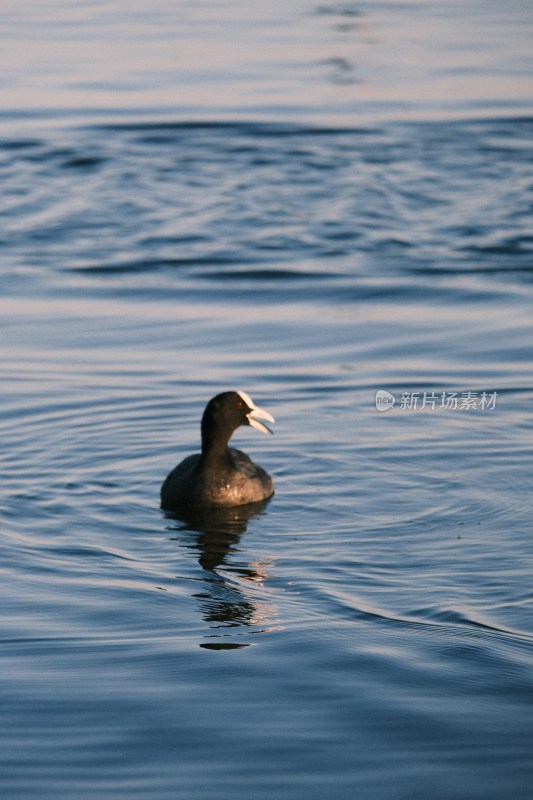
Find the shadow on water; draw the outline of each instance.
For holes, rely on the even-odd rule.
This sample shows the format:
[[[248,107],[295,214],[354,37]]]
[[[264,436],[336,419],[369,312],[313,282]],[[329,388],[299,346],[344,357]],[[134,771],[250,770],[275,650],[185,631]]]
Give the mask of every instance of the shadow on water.
[[[273,612],[264,601],[249,597],[242,588],[242,581],[259,588],[268,574],[266,566],[259,563],[244,563],[235,558],[239,551],[238,545],[251,520],[263,513],[270,500],[229,508],[197,508],[165,513],[167,519],[177,522],[171,529],[179,533],[174,538],[180,541],[189,534],[193,534],[193,539],[187,543],[187,548],[196,552],[199,565],[205,573],[205,591],[193,595],[199,602],[204,620],[209,626],[210,636],[214,641],[201,643],[200,647],[213,650],[236,649],[249,646],[249,643],[237,643],[218,640],[226,637],[229,629],[254,627],[256,632],[261,629],[262,624],[267,623]]]

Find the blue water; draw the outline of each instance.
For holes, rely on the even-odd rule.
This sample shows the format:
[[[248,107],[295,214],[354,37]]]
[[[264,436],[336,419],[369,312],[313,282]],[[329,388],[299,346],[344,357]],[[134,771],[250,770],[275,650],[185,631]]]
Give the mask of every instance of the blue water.
[[[305,800],[529,800],[533,791],[532,403],[533,399],[533,116],[530,96],[532,8],[527,3],[264,3],[258,8],[240,3],[71,4],[8,4],[3,25],[0,143],[1,223],[0,349],[1,685],[0,771],[6,798],[197,800],[208,798]],[[277,493],[266,506],[179,519],[159,510],[159,485],[177,461],[198,449],[199,419],[209,397],[230,388],[243,389],[277,418],[274,437],[241,428],[232,440],[273,475]],[[382,389],[395,396],[393,409],[378,411],[375,394]]]

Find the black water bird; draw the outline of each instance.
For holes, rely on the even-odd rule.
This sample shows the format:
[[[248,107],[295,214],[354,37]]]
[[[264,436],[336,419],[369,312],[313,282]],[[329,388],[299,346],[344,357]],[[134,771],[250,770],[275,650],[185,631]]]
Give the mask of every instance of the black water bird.
[[[237,506],[266,500],[274,494],[273,480],[264,469],[252,462],[248,455],[237,449],[228,447],[229,438],[239,426],[252,426],[263,432],[273,433],[261,420],[274,422],[274,418],[267,412],[257,407],[248,394],[242,391],[229,391],[220,394],[210,400],[205,409],[201,423],[202,452],[187,457],[172,470],[161,487],[161,507],[169,511],[190,507],[204,507]]]

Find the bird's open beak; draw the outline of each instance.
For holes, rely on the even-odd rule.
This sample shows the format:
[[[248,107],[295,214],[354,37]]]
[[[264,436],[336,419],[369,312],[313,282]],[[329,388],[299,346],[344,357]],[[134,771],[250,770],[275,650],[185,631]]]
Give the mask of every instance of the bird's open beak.
[[[266,420],[272,423],[275,423],[275,418],[266,411],[256,406],[255,405],[249,395],[241,391],[238,392],[238,393],[250,409],[247,415],[248,424],[253,427],[265,433],[269,433],[273,434],[273,431],[263,422],[260,420]]]
[[[247,418],[250,425],[263,432],[273,434],[273,431],[263,422],[260,420],[266,420],[272,423],[275,422],[274,418],[269,413],[262,409],[257,407],[255,407],[248,413]]]

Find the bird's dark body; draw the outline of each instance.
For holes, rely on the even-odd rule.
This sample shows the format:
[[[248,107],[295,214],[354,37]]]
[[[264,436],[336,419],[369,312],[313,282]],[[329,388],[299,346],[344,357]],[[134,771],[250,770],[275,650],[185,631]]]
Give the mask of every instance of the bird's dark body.
[[[161,490],[161,504],[164,509],[171,509],[181,507],[208,506],[236,506],[267,499],[275,493],[272,479],[264,469],[253,463],[249,457],[241,451],[233,448],[227,448],[227,458],[221,459],[218,470],[214,471],[204,468],[201,454],[190,455],[174,468],[163,483]]]

